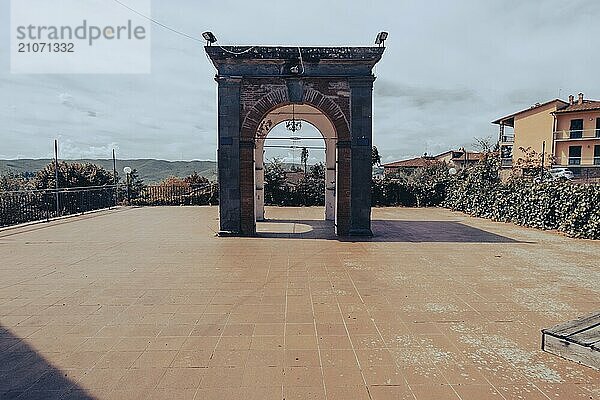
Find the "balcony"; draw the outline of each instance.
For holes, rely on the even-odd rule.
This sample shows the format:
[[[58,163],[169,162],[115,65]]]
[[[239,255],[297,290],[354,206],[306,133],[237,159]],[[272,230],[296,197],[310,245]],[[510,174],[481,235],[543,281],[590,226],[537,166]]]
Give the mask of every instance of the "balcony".
[[[600,167],[600,157],[557,157],[554,165],[562,166],[583,167]]]
[[[515,139],[515,136],[513,135],[504,135],[502,136],[501,137],[501,143],[514,143]]]
[[[572,130],[554,131],[554,139],[557,141],[585,140],[596,139],[600,139],[600,129],[590,129],[586,130]]]

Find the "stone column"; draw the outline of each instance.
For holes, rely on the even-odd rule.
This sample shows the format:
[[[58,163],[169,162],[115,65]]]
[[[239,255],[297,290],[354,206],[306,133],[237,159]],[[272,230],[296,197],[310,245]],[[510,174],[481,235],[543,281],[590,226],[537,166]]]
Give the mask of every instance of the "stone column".
[[[217,77],[218,89],[218,161],[219,195],[220,234],[239,234],[241,230],[240,176],[240,148],[239,144],[240,128],[240,102],[241,78]]]
[[[264,196],[265,193],[264,188],[264,139],[260,139],[256,141],[255,158],[255,167],[256,189],[256,198],[255,202],[256,212],[256,221],[264,221],[265,217],[264,204],[265,201]]]
[[[248,236],[256,235],[255,197],[256,197],[254,152],[255,154],[255,143],[254,138],[248,139],[240,140],[240,208],[241,213],[240,230],[241,235]]]
[[[372,96],[374,77],[349,78],[349,82],[351,94],[351,133],[352,137],[351,144],[352,161],[351,176],[351,225],[349,234],[359,236],[372,236],[371,225],[371,201],[372,167],[371,159],[372,149]]]
[[[326,155],[325,172],[325,219],[329,221],[335,221],[336,195],[335,191],[336,187],[336,140],[325,138]]]
[[[335,227],[336,235],[341,236],[349,236],[351,227],[351,187],[352,165],[352,155],[351,142],[338,140],[336,144],[337,152],[336,204],[335,217]]]

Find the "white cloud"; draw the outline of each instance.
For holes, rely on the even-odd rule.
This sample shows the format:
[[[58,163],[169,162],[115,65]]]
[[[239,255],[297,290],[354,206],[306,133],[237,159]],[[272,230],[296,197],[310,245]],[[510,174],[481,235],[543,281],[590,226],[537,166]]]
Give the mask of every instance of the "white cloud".
[[[382,1],[376,8],[339,0],[327,2],[308,0],[301,5],[271,0],[257,3],[227,0],[174,0],[169,2],[154,0],[152,17],[199,37],[199,32],[211,29],[223,44],[263,44],[370,45],[379,29],[388,29],[390,33],[385,56],[376,69],[374,130],[375,142],[384,160],[415,156],[473,144],[473,138],[496,135],[491,120],[537,102],[556,97],[560,87],[563,97],[583,90],[588,97],[600,97],[600,81],[596,78],[600,55],[596,50],[600,27],[592,17],[600,14],[600,2],[580,0],[549,0],[542,3],[508,0],[436,2],[435,7],[420,1]],[[61,134],[65,154],[99,156],[116,143],[121,157],[176,159],[216,159],[216,87],[213,67],[206,58],[201,45],[154,26],[152,33],[153,46],[152,73],[148,75],[13,75],[8,73],[8,46],[0,46],[0,97],[1,157],[46,157],[51,155],[52,140]],[[0,22],[8,26],[8,1],[0,2]],[[8,30],[1,30],[0,41],[8,44]],[[559,52],[560,48],[568,48],[568,54]]]

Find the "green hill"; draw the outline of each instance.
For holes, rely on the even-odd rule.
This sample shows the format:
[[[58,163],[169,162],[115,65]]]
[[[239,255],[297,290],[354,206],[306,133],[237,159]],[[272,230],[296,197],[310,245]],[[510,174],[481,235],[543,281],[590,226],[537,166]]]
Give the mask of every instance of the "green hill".
[[[216,162],[212,161],[170,161],[151,159],[135,159],[131,160],[117,160],[117,171],[123,176],[123,168],[127,166],[137,170],[141,178],[147,183],[157,183],[170,176],[185,177],[195,172],[211,180],[216,180]],[[9,171],[21,174],[30,174],[42,169],[48,164],[53,161],[49,159],[21,159],[17,160],[0,160],[0,175]],[[83,159],[81,160],[63,160],[69,162],[91,163],[98,165],[110,171],[113,169],[113,163],[111,159]]]

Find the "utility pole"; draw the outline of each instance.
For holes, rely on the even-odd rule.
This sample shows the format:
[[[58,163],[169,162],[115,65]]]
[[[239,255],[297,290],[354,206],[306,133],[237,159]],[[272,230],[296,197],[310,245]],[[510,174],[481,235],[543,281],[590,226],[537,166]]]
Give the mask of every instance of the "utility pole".
[[[55,181],[55,190],[56,212],[56,216],[60,216],[60,207],[59,184],[59,174],[58,170],[59,166],[58,159],[58,140],[54,140],[54,151]]]
[[[541,163],[540,178],[543,182],[544,175],[545,163],[545,155],[546,141],[543,141],[542,148]]]
[[[115,149],[112,150],[113,166],[113,180],[114,188],[115,192],[114,197],[115,206],[117,206],[118,200],[118,182],[117,178],[116,161],[116,156]]]

